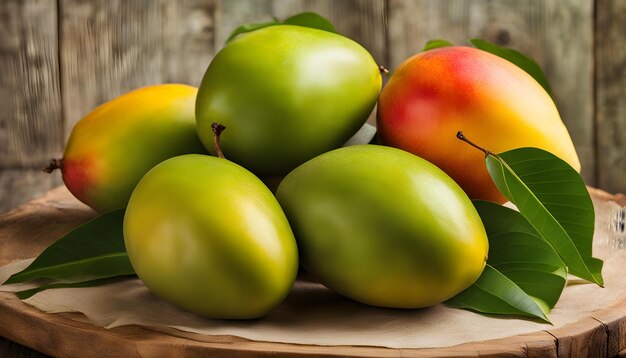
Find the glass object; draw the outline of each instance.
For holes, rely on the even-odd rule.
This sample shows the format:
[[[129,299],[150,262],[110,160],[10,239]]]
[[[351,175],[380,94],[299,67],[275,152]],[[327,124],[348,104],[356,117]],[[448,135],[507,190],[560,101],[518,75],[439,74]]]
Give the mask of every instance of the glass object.
[[[626,207],[623,207],[613,201],[607,201],[602,203],[596,210],[600,211],[596,216],[600,218],[599,223],[602,227],[601,229],[604,233],[601,244],[605,245],[613,249],[626,249]]]

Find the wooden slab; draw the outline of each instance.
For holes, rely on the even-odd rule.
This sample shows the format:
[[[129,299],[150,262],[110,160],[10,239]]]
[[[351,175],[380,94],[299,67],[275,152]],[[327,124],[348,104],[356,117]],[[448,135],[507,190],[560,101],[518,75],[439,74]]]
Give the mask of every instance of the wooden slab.
[[[522,357],[611,357],[626,350],[626,297],[608,308],[595,312],[590,316],[578,322],[561,328],[487,341],[467,343],[451,347],[432,349],[394,349],[379,347],[339,346],[316,346],[252,341],[235,336],[211,336],[189,335],[185,338],[177,336],[177,331],[173,329],[167,334],[136,326],[128,326],[106,329],[90,324],[83,315],[76,313],[51,314],[42,312],[24,303],[8,292],[0,292],[0,336],[50,355],[68,357],[81,357],[94,353],[101,357],[163,357],[174,356],[197,357],[213,356],[260,357],[266,356],[279,357],[307,356],[344,357]],[[16,259],[34,257],[57,238],[73,228],[95,216],[94,212],[74,199],[63,186],[49,192],[40,199],[32,201],[0,217],[0,266]],[[617,199],[603,192],[591,189],[593,196]]]

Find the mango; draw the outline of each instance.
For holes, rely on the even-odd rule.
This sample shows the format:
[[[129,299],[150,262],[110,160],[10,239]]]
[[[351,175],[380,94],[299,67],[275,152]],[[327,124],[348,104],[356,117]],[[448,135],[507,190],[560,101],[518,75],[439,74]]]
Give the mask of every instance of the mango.
[[[247,319],[261,317],[282,302],[292,286],[298,270],[298,253],[294,237],[286,217],[274,196],[260,180],[247,170],[225,159],[195,154],[190,154],[169,159],[157,165],[143,177],[132,194],[124,218],[124,238],[130,261],[138,276],[154,294],[189,311],[213,318]]]
[[[198,134],[208,150],[214,154],[211,126],[212,122],[219,122],[229,129],[221,136],[221,145],[226,157],[259,175],[284,175],[303,162],[329,150],[339,147],[358,131],[368,117],[376,103],[382,83],[378,67],[371,55],[359,44],[341,35],[316,29],[290,25],[280,25],[265,28],[241,35],[229,43],[218,53],[209,66],[200,86],[196,106],[196,115]]]
[[[125,94],[99,106],[79,121],[71,131],[62,159],[53,161],[46,169],[50,171],[57,167],[61,169],[64,183],[74,196],[98,212],[103,212],[125,207],[133,190],[144,174],[157,164],[164,160],[181,154],[206,152],[196,133],[194,109],[197,91],[195,87],[179,84],[164,84],[141,88]]]
[[[475,282],[484,268],[488,250],[487,236],[481,220],[469,198],[453,180],[433,164],[402,150],[378,145],[357,145],[327,152],[303,164],[287,175],[278,188],[276,195],[291,224],[298,244],[302,265],[317,279],[333,291],[362,303],[377,306],[399,308],[416,308],[430,306],[444,301],[460,292]]]
[[[485,166],[483,153],[458,140],[455,133],[461,131],[475,142],[495,153],[522,147],[536,147],[549,151],[567,162],[579,172],[580,163],[572,141],[549,94],[527,73],[513,64],[488,52],[468,47],[453,46],[430,50],[416,55],[408,59],[398,67],[381,93],[377,113],[377,125],[381,143],[406,150],[432,162],[445,171],[474,199],[482,199],[501,203],[507,201],[492,182]]]

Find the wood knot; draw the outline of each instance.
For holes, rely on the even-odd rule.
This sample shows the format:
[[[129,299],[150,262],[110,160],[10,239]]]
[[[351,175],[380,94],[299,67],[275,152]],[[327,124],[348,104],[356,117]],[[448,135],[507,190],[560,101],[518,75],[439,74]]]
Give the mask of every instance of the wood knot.
[[[503,46],[510,44],[511,40],[511,36],[508,30],[504,29],[500,29],[496,34],[495,39],[496,44]]]

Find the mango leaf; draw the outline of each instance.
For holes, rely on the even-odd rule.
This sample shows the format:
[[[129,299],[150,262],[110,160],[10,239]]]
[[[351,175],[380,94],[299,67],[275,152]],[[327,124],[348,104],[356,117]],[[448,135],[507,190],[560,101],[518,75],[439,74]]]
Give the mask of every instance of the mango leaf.
[[[124,276],[118,276],[116,277],[101,278],[92,280],[76,282],[68,283],[53,283],[30,289],[16,292],[17,297],[22,300],[28,299],[37,293],[48,289],[65,288],[80,288],[98,286],[118,281]]]
[[[304,12],[292,16],[282,21],[275,19],[271,21],[265,22],[250,23],[241,25],[231,32],[225,42],[227,44],[239,35],[257,30],[265,27],[288,24],[289,25],[294,25],[313,28],[334,33],[338,32],[331,22],[325,18],[313,12]]]
[[[469,309],[484,313],[497,314],[514,314],[537,318],[549,322],[546,315],[557,302],[566,284],[567,270],[555,251],[519,212],[494,203],[483,201],[473,201],[484,225],[489,239],[489,256],[486,269],[477,282],[464,291],[447,302],[450,306]]]
[[[423,48],[422,51],[425,51],[437,48],[452,46],[454,45],[450,42],[446,40],[438,39],[434,39],[428,41]]]
[[[550,323],[543,308],[530,296],[511,280],[491,266],[487,264],[478,280],[473,285],[447,301],[446,304],[451,307],[468,309],[483,313],[496,314],[504,314],[521,315],[539,319],[544,321]]]
[[[228,43],[236,37],[241,34],[251,32],[263,28],[280,24],[279,21],[274,20],[268,22],[250,23],[241,25],[231,32],[229,36],[224,43]]]
[[[477,48],[491,53],[513,63],[533,77],[544,89],[552,98],[552,92],[544,73],[536,61],[524,54],[514,49],[501,47],[486,40],[474,38],[469,40],[472,45]]]
[[[66,279],[79,280],[102,278],[135,274],[126,252],[123,236],[123,224],[124,210],[116,210],[104,214],[76,228],[58,240],[46,249],[25,269],[11,276],[4,284],[20,283],[43,278],[61,280]]]
[[[519,148],[499,154],[489,153],[486,157],[487,168],[496,186],[506,198],[516,205],[520,212],[555,250],[572,274],[602,286],[603,280],[601,273],[603,261],[592,257],[592,245],[594,226],[594,211],[592,202],[581,177],[569,164],[549,152],[536,148]]]
[[[488,201],[474,201],[475,206],[482,220],[489,238],[489,256],[488,263],[515,283],[525,292],[536,300],[540,301],[542,306],[547,306],[550,310],[556,304],[567,282],[567,270],[565,265],[552,247],[520,213],[512,209]]]
[[[337,31],[333,24],[328,20],[320,15],[313,12],[303,12],[290,17],[284,20],[283,24],[295,25],[300,26],[312,28],[334,33],[337,33]]]

